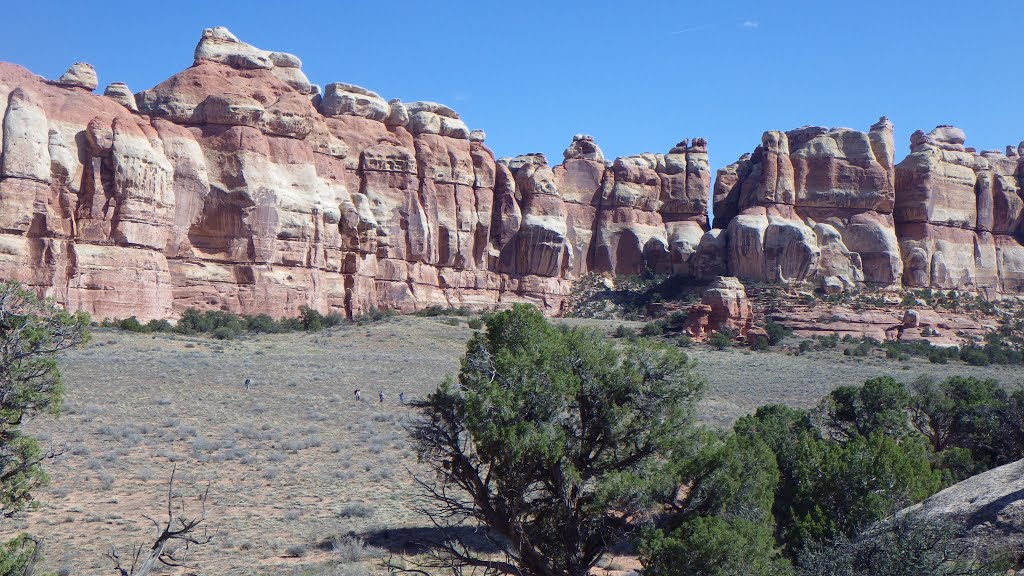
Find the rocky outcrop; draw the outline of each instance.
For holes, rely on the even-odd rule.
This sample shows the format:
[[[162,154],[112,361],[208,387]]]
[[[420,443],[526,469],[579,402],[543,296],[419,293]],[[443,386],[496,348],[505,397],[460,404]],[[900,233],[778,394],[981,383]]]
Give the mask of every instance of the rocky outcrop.
[[[859,287],[895,288],[901,285],[975,290],[989,295],[1018,294],[1024,287],[1024,249],[1020,247],[1022,150],[975,153],[963,147],[964,135],[951,127],[913,136],[912,155],[896,166],[891,125],[884,118],[867,132],[813,127],[764,134],[760,147],[719,172],[713,190],[715,227],[709,230],[708,209],[713,191],[705,139],[683,140],[664,153],[648,153],[607,160],[592,136],[576,135],[555,167],[538,154],[495,160],[482,130],[471,130],[456,111],[438,102],[388,100],[366,88],[342,82],[328,83],[322,92],[306,78],[298,56],[251,47],[222,27],[204,30],[191,67],[134,96],[123,83],[111,83],[99,97],[95,69],[77,63],[58,79],[48,82],[13,64],[0,64],[0,278],[19,280],[73,308],[101,317],[165,318],[191,307],[293,316],[302,305],[356,316],[374,307],[411,311],[430,305],[492,307],[527,300],[554,314],[562,310],[573,281],[590,272],[614,275],[650,271],[709,280],[722,275],[767,282],[813,283],[828,293]]]
[[[328,84],[323,93],[302,74],[300,59],[290,54],[262,50],[240,41],[224,27],[204,30],[190,67],[152,88],[133,95],[123,83],[111,83],[100,97],[89,93],[97,87],[93,67],[78,63],[56,82],[45,82],[15,65],[0,64],[0,100],[4,106],[0,170],[0,277],[20,280],[72,307],[103,317],[135,315],[142,319],[171,317],[188,306],[293,316],[301,305],[355,316],[374,307],[410,311],[430,305],[490,307],[528,300],[551,312],[559,311],[574,279],[592,270],[628,273],[652,266],[664,270],[683,257],[672,253],[672,235],[665,222],[704,231],[709,183],[705,144],[678,147],[668,154],[620,159],[609,167],[592,137],[575,137],[561,165],[552,167],[538,154],[497,162],[479,129],[471,131],[456,111],[440,103],[388,101],[366,88],[339,82]]]
[[[961,130],[948,126],[941,126],[926,134],[918,130],[911,137],[911,154],[896,167],[897,191],[895,215],[904,263],[905,285],[912,287],[922,287],[976,291],[989,297],[1020,293],[1024,287],[1024,246],[1020,244],[1022,208],[1021,181],[1024,176],[1024,164],[1017,150],[1008,147],[1009,155],[998,151],[977,152],[965,146],[966,136]]]
[[[1019,460],[971,477],[937,493],[921,503],[899,512],[898,516],[920,520],[936,525],[943,525],[958,537],[969,540],[974,546],[976,553],[991,552],[997,555],[1008,552],[1018,554],[1024,544],[1024,460]]]
[[[714,190],[715,228],[724,228],[729,271],[742,278],[771,282],[811,281],[819,284],[826,293],[865,285],[880,288],[899,287],[903,268],[892,215],[895,195],[893,128],[884,117],[866,133],[846,128],[805,127],[787,132],[767,131],[755,151],[718,172]]]
[[[736,277],[718,277],[712,281],[702,295],[701,302],[692,306],[688,312],[684,330],[690,337],[702,339],[716,332],[729,332],[738,337],[745,337],[753,326],[754,315],[752,305],[748,298],[743,284]]]

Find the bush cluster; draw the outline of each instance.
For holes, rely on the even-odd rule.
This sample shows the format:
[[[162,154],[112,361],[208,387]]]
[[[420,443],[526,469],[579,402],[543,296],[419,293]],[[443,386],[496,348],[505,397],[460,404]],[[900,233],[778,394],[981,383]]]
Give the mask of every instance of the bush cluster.
[[[194,308],[188,308],[181,315],[176,324],[172,324],[166,320],[152,320],[143,325],[135,316],[123,319],[107,319],[99,324],[104,327],[140,333],[171,332],[188,335],[207,334],[217,339],[234,339],[244,334],[297,332],[298,331],[314,332],[351,322],[360,325],[388,320],[397,314],[392,310],[379,310],[374,308],[350,320],[336,311],[325,315],[307,306],[301,306],[299,316],[275,319],[266,314],[252,315],[240,314],[219,310],[200,311]]]

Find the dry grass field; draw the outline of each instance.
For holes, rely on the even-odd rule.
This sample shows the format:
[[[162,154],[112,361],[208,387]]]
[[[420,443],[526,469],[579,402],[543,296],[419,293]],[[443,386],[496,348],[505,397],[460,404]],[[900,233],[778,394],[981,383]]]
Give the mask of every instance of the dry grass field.
[[[450,319],[405,317],[365,326],[349,325],[314,334],[263,335],[229,342],[170,334],[136,334],[97,329],[90,344],[63,355],[61,366],[67,386],[65,412],[58,418],[39,418],[29,423],[29,430],[65,453],[47,465],[53,484],[38,493],[39,509],[6,525],[7,535],[23,530],[45,537],[47,567],[68,574],[114,574],[107,553],[115,546],[123,556],[133,544],[153,542],[153,528],[143,515],[161,516],[171,469],[177,467],[175,490],[189,513],[199,512],[194,497],[209,484],[206,527],[213,540],[188,554],[195,568],[171,573],[355,575],[380,573],[379,558],[399,549],[423,522],[409,508],[413,495],[409,474],[419,469],[402,429],[412,412],[397,399],[422,397],[456,369],[470,331],[464,318],[454,327]],[[810,406],[831,388],[888,373],[908,381],[925,372],[941,377],[956,373],[995,377],[1008,386],[1020,386],[1023,377],[1011,368],[974,368],[958,363],[940,366],[916,359],[902,363],[875,357],[850,359],[837,350],[793,356],[781,352],[717,351],[698,345],[690,350],[710,385],[700,416],[710,425],[725,425],[768,401]],[[610,331],[618,322],[574,321]],[[353,390],[362,389],[363,402],[354,401]],[[252,377],[255,387],[245,391],[244,379]]]

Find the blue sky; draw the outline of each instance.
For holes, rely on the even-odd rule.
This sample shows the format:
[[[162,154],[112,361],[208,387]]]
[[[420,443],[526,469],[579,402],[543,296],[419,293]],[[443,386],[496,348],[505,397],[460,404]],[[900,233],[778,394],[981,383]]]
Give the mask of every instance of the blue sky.
[[[340,80],[365,86],[389,99],[441,101],[457,109],[471,127],[487,130],[489,146],[500,156],[539,151],[555,164],[574,133],[592,133],[609,158],[646,151],[665,152],[681,138],[707,137],[713,168],[724,166],[759,143],[762,131],[816,124],[866,129],[883,114],[895,122],[898,160],[906,153],[911,132],[949,123],[966,129],[969,145],[985,150],[1024,140],[1021,10],[1016,0],[963,2],[946,0],[719,2],[412,2],[365,2],[16,2],[4,7],[5,30],[0,36],[0,60],[15,62],[52,79],[78,59],[96,65],[101,85],[122,80],[137,92],[192,64],[192,51],[204,27],[227,25],[240,39],[265,49],[291,52],[303,59],[305,73],[317,84]]]

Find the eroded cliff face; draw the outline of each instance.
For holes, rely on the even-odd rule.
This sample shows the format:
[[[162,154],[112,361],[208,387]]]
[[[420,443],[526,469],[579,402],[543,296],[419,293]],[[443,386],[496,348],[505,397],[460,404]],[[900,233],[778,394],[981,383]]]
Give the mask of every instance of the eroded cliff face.
[[[113,83],[98,97],[96,72],[87,64],[76,64],[57,81],[48,82],[13,64],[0,64],[0,102],[4,103],[0,189],[0,277],[21,281],[73,308],[86,310],[98,317],[166,318],[192,306],[280,316],[296,314],[300,305],[355,315],[374,307],[410,311],[432,305],[486,307],[526,300],[557,314],[575,278],[592,270],[631,274],[649,266],[684,270],[692,245],[703,233],[710,182],[705,144],[681,145],[668,153],[606,162],[591,137],[578,136],[567,151],[565,163],[551,168],[540,155],[496,162],[481,131],[471,131],[453,109],[437,103],[386,101],[371,90],[336,82],[321,91],[303,75],[298,57],[245,45],[224,28],[206,29],[195,51],[194,65],[151,89],[134,95],[123,83]]]
[[[728,267],[733,276],[770,282],[815,281],[828,293],[864,285],[880,288],[900,286],[903,269],[892,213],[896,195],[892,123],[883,118],[866,133],[846,128],[805,127],[787,132],[765,132],[760,146],[735,163],[719,171],[714,188],[715,227],[724,229]]]
[[[321,91],[304,76],[299,58],[246,45],[222,27],[204,30],[192,66],[149,90],[133,94],[125,84],[113,83],[97,96],[98,76],[90,65],[78,62],[56,81],[46,81],[13,64],[0,64],[0,278],[18,280],[67,305],[100,317],[169,318],[190,306],[283,316],[296,314],[301,305],[355,316],[373,307],[413,311],[430,305],[492,307],[527,300],[552,313],[561,312],[574,280],[587,273],[634,274],[647,269],[708,279],[724,275],[769,282],[814,282],[828,292],[859,288],[935,287],[975,290],[994,297],[1024,290],[1024,248],[1020,246],[1023,165],[1018,151],[975,153],[963,147],[963,133],[948,127],[913,135],[911,155],[896,165],[891,123],[884,119],[867,131],[807,127],[787,132],[766,132],[754,152],[718,172],[713,194],[715,227],[709,230],[708,207],[712,191],[706,140],[683,141],[663,154],[643,154],[607,161],[592,137],[577,134],[556,167],[538,154],[495,160],[481,130],[471,130],[453,109],[438,103],[387,101],[370,90],[344,83],[330,83]]]
[[[1007,147],[1006,152],[990,151],[979,153],[964,146],[966,136],[957,128],[942,125],[928,134],[918,131],[911,136],[910,155],[896,165],[891,124],[884,118],[866,133],[843,128],[807,127],[788,132],[766,132],[760,147],[719,172],[714,188],[715,228],[723,228],[730,272],[738,277],[764,281],[814,280],[827,292],[863,285],[880,288],[932,288],[972,291],[989,298],[1020,295],[1024,288],[1024,260],[1021,185],[1024,175],[1023,147]]]
[[[915,132],[911,138],[911,154],[896,167],[898,193],[895,208],[896,221],[904,263],[905,284],[909,286],[976,291],[990,297],[1021,293],[1024,288],[1024,247],[1020,242],[1022,237],[1021,216],[1024,205],[1021,199],[1021,184],[1024,179],[1024,162],[1021,158],[1024,147],[1007,147],[1005,154],[998,151],[977,152],[964,146],[966,138],[962,131],[954,127],[940,126],[929,133]]]

